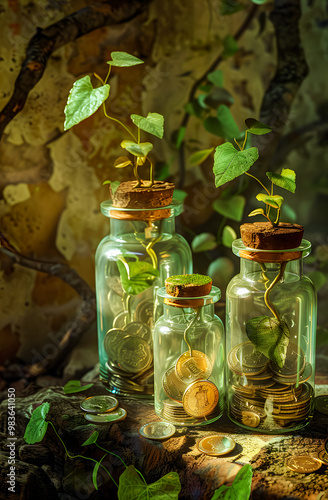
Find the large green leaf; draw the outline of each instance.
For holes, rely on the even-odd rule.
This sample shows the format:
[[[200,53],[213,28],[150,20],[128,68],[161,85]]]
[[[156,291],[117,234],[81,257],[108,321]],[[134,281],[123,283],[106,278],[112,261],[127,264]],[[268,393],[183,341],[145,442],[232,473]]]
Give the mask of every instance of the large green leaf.
[[[45,402],[34,410],[29,421],[25,430],[24,437],[25,441],[29,444],[33,444],[39,442],[41,442],[47,430],[48,424],[45,420],[50,408],[50,404],[47,402]]]
[[[211,499],[212,500],[248,500],[250,496],[252,477],[252,468],[250,465],[246,464],[239,470],[231,486],[222,485],[219,489],[215,490],[215,492]]]
[[[74,83],[69,95],[66,106],[64,111],[65,115],[64,130],[67,130],[89,117],[97,110],[108,97],[110,88],[108,84],[102,86],[94,89],[89,76],[85,76]]]
[[[215,175],[215,185],[218,187],[230,181],[248,171],[258,158],[258,150],[254,147],[241,151],[237,151],[233,145],[229,142],[217,146],[214,155],[214,164],[213,171]]]
[[[260,194],[256,195],[257,200],[263,202],[271,207],[276,208],[276,209],[280,208],[283,202],[283,197],[282,197],[278,195],[274,195],[270,196],[262,193],[258,193]]]
[[[115,51],[110,54],[112,55],[111,56],[112,60],[106,63],[112,65],[110,66],[123,67],[129,67],[137,65],[142,64],[145,62],[136,57],[125,52],[119,51]]]
[[[203,125],[206,131],[210,132],[214,135],[221,137],[224,137],[224,134],[221,122],[216,118],[218,117],[210,116],[203,121]]]
[[[177,500],[181,489],[181,486],[179,476],[176,472],[170,472],[155,482],[149,485],[146,484],[133,466],[128,466],[119,478],[118,500],[148,500],[152,499],[161,500]]]
[[[161,139],[162,139],[164,132],[164,118],[161,114],[155,113],[148,113],[147,117],[143,117],[139,115],[133,114],[131,115],[131,119],[134,124],[141,129]]]
[[[189,156],[188,161],[190,165],[198,165],[205,161],[212,152],[213,152],[214,148],[214,147],[209,149],[198,151]]]
[[[92,383],[85,385],[82,386],[80,380],[70,380],[72,381],[68,381],[63,388],[65,394],[67,394],[85,391],[93,386],[93,383]]]
[[[257,350],[258,350],[266,356],[273,362],[281,368],[283,367],[285,362],[290,333],[287,324],[283,321],[279,321],[275,318],[264,316],[259,317],[255,317],[249,320],[246,325],[246,332],[249,339],[255,346]]]
[[[117,261],[117,265],[120,273],[122,286],[125,292],[129,295],[137,295],[151,286],[152,286],[154,279],[159,276],[159,271],[153,267],[150,263],[143,261],[138,261],[128,262],[122,257]]]
[[[194,253],[197,253],[214,249],[217,245],[216,239],[214,235],[210,233],[201,233],[197,235],[196,235],[192,241],[191,243],[191,247]]]
[[[234,119],[230,110],[227,106],[223,105],[220,105],[217,110],[217,118],[222,125],[223,132],[225,137],[228,139],[232,139],[237,136],[240,135],[240,131]]]
[[[228,199],[224,199],[220,198],[213,202],[213,207],[215,211],[226,217],[236,221],[241,221],[243,214],[245,203],[246,201],[244,197],[240,195],[235,195]]]
[[[121,147],[126,150],[133,155],[137,157],[146,157],[151,150],[153,149],[153,145],[151,143],[147,142],[143,143],[139,143],[139,144],[132,141],[126,140],[125,140],[121,142]]]
[[[272,129],[268,126],[257,120],[252,118],[249,118],[244,120],[249,132],[255,135],[263,135],[268,133],[272,131]]]
[[[296,187],[296,175],[294,171],[290,169],[285,169],[283,168],[280,175],[273,172],[267,172],[266,174],[269,179],[276,185],[289,191],[293,193],[295,193]]]

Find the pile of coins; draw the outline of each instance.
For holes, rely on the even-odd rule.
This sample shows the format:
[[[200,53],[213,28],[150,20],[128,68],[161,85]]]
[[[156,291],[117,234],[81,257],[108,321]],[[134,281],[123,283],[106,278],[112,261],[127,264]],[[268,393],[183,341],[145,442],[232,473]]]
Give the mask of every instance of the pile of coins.
[[[114,319],[113,324],[113,328],[107,331],[103,341],[104,349],[108,357],[108,361],[106,365],[108,372],[110,389],[121,393],[132,394],[136,393],[153,394],[153,366],[152,343],[151,327],[153,306],[153,301],[150,299],[146,299],[137,306],[134,316],[134,321],[130,321],[130,315],[128,311],[121,311]]]
[[[312,409],[311,403],[313,394],[313,390],[310,384],[306,383],[312,375],[311,365],[306,362],[303,351],[291,342],[288,347],[284,366],[280,368],[263,354],[255,349],[254,345],[250,342],[244,342],[233,347],[229,352],[227,362],[231,372],[230,383],[233,392],[229,402],[231,416],[240,423],[249,427],[277,428],[295,426],[308,418]]]
[[[212,372],[212,364],[209,358],[202,352],[198,350],[188,350],[180,355],[175,364],[168,369],[164,374],[162,382],[163,389],[167,398],[163,400],[162,419],[179,424],[196,423],[205,420],[210,420],[215,417],[218,412],[219,392],[215,384],[208,380]]]
[[[80,404],[80,408],[85,411],[84,418],[89,422],[97,424],[101,424],[108,423],[125,419],[127,412],[122,408],[118,408],[118,400],[110,395],[100,395],[98,396],[92,396],[87,398]]]

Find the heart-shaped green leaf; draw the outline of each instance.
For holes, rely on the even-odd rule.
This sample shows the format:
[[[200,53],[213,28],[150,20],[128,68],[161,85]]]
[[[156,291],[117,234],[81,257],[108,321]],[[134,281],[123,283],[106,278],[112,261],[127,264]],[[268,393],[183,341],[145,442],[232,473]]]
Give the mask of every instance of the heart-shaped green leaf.
[[[234,55],[239,49],[238,43],[237,42],[235,38],[231,35],[227,35],[223,40],[223,49],[222,56],[224,57],[228,57]]]
[[[92,383],[82,386],[80,381],[78,380],[70,380],[72,381],[68,381],[63,388],[65,394],[68,394],[77,392],[81,392],[93,387],[93,383]]]
[[[226,217],[236,221],[241,221],[243,214],[245,204],[246,200],[243,196],[239,195],[235,195],[228,199],[219,198],[213,202],[213,207],[215,211]]]
[[[143,117],[139,115],[133,114],[130,117],[133,123],[142,130],[143,130],[161,139],[162,139],[164,132],[164,118],[161,114],[155,113],[148,113],[147,117]]]
[[[240,135],[240,131],[234,119],[230,110],[227,106],[223,105],[220,105],[217,110],[217,117],[221,124],[223,129],[224,135],[227,139],[232,139]]]
[[[120,273],[122,286],[125,292],[129,295],[137,295],[151,286],[152,286],[154,279],[159,276],[159,271],[153,267],[150,263],[143,261],[139,261],[127,262],[124,257],[120,257],[117,263],[118,268]]]
[[[129,67],[145,63],[140,59],[134,56],[122,51],[115,51],[110,54],[112,55],[111,56],[112,60],[107,62],[108,65],[119,67]]]
[[[222,485],[219,489],[215,490],[215,492],[211,499],[212,500],[245,500],[249,498],[251,489],[252,476],[253,474],[251,465],[246,464],[239,470],[231,486]]]
[[[153,149],[153,145],[151,143],[147,142],[143,143],[139,143],[139,144],[132,141],[126,140],[125,140],[121,142],[121,147],[126,150],[133,155],[137,157],[146,157],[151,150]]]
[[[98,431],[94,431],[91,435],[82,445],[83,446],[85,446],[96,443],[97,439],[98,439],[99,435]]]
[[[285,362],[290,333],[287,324],[283,321],[279,321],[275,318],[272,318],[265,316],[255,317],[249,320],[246,325],[246,332],[249,339],[255,346],[257,350],[258,350],[266,356],[273,362],[281,368],[283,367]]]
[[[285,169],[283,168],[280,175],[273,172],[267,172],[266,174],[269,179],[276,185],[293,193],[295,193],[296,187],[296,175],[294,171],[290,169]]]
[[[216,239],[214,235],[210,233],[201,233],[197,235],[196,235],[192,241],[191,244],[192,251],[196,253],[210,250],[214,249],[217,245]]]
[[[113,181],[107,180],[103,182],[103,185],[110,184],[111,190],[110,189],[112,196],[114,196],[116,191],[118,188],[120,184],[120,182],[118,181]]]
[[[255,135],[263,135],[268,133],[272,131],[272,129],[267,125],[266,125],[259,121],[253,118],[249,118],[244,120],[249,132]]]
[[[223,228],[222,237],[222,241],[223,245],[229,248],[231,248],[233,242],[237,237],[237,235],[235,231],[231,226],[227,225]]]
[[[97,110],[108,97],[110,88],[108,84],[102,86],[94,89],[89,76],[85,76],[74,83],[69,95],[66,106],[64,111],[65,115],[64,130],[67,130],[89,117]]]
[[[181,486],[179,476],[176,472],[171,472],[167,474],[154,483],[147,485],[133,466],[128,466],[119,478],[118,499],[121,500],[149,500],[155,498],[158,500],[177,500],[181,489]]]
[[[256,195],[257,200],[261,201],[270,206],[277,209],[280,208],[284,200],[283,197],[282,197],[278,195],[274,195],[270,196],[262,193],[258,193],[260,194]]]
[[[200,164],[207,159],[209,155],[213,152],[214,148],[214,147],[209,149],[198,151],[197,151],[191,155],[190,156],[188,159],[189,164],[192,165],[198,165]]]
[[[214,158],[214,162],[213,171],[215,175],[215,185],[218,187],[230,181],[248,171],[258,158],[259,154],[257,148],[253,147],[242,151],[237,151],[231,143],[227,142],[216,147]]]
[[[48,424],[45,420],[50,408],[50,404],[47,402],[45,402],[34,410],[29,421],[25,430],[24,436],[24,440],[29,444],[33,444],[39,442],[41,442],[47,430]]]

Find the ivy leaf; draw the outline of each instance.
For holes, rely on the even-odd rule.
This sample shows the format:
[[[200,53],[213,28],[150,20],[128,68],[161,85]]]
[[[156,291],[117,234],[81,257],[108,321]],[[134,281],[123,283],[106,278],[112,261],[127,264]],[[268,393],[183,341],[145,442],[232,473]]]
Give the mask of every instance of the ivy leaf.
[[[68,381],[63,388],[65,394],[68,394],[77,392],[81,392],[93,387],[93,383],[92,383],[82,386],[80,381],[78,380],[70,380],[72,381]]]
[[[263,123],[252,118],[249,118],[244,120],[245,123],[248,128],[248,132],[249,132],[255,135],[263,135],[268,133],[272,131],[272,129],[267,125],[263,124]]]
[[[29,444],[34,444],[38,442],[41,442],[47,430],[48,424],[45,420],[50,408],[50,404],[47,402],[45,402],[34,410],[29,421],[25,430],[24,436],[24,440]]]
[[[214,155],[214,164],[213,171],[215,175],[215,185],[218,187],[230,181],[244,173],[255,163],[259,156],[257,148],[253,147],[242,151],[237,151],[235,147],[229,142],[217,146]]]
[[[232,35],[227,35],[223,40],[223,49],[222,56],[225,57],[229,57],[235,54],[239,49],[238,43]]]
[[[204,150],[198,151],[192,154],[188,159],[190,165],[198,165],[205,161],[212,152],[213,152],[214,148],[213,146],[212,148]]]
[[[181,487],[179,476],[176,472],[171,472],[167,474],[154,483],[147,485],[133,466],[128,466],[119,478],[118,500],[148,500],[155,497],[158,500],[177,500]]]
[[[153,149],[153,145],[151,143],[147,142],[143,143],[139,143],[139,144],[132,141],[126,140],[125,140],[121,142],[121,147],[126,150],[133,155],[139,157],[146,157],[151,150]]]
[[[258,193],[260,194],[256,195],[256,199],[259,201],[261,201],[270,206],[277,209],[280,208],[284,200],[282,196],[276,195],[274,195],[270,196],[262,193]]]
[[[131,161],[128,157],[122,156],[120,156],[115,160],[114,165],[115,168],[125,168],[126,166],[133,165]]]
[[[227,225],[223,228],[222,237],[222,241],[223,245],[229,248],[231,248],[233,242],[237,237],[237,235],[235,231],[231,226]]]
[[[72,88],[70,91],[66,106],[64,110],[65,116],[64,129],[65,131],[89,117],[98,110],[104,101],[108,98],[110,87],[108,84],[102,86],[94,89],[91,83],[90,76],[85,76],[74,83]]]
[[[249,498],[251,489],[252,475],[253,474],[252,469],[250,465],[246,464],[239,470],[231,486],[222,485],[219,489],[215,490],[215,492],[211,499],[212,500],[245,500]]]
[[[295,193],[296,187],[296,175],[294,171],[290,169],[286,169],[282,168],[281,174],[277,174],[273,172],[267,172],[266,174],[269,179],[276,185],[293,193]]]
[[[239,11],[244,9],[244,5],[240,2],[236,0],[221,0],[220,5],[220,14],[223,15],[231,15]]]
[[[155,113],[148,113],[147,117],[143,117],[139,115],[133,114],[131,115],[131,119],[134,124],[142,130],[147,132],[161,139],[162,139],[164,132],[164,118],[161,114]]]
[[[287,324],[283,321],[279,321],[275,318],[271,318],[266,316],[262,316],[258,317],[255,317],[249,320],[246,324],[246,332],[249,339],[255,346],[257,350],[258,350],[266,356],[280,368],[283,368],[285,362],[290,333]]]
[[[98,431],[94,431],[91,435],[82,445],[83,446],[85,446],[96,443],[97,439],[98,439],[99,435]]]
[[[118,181],[113,181],[107,180],[103,182],[103,185],[105,185],[109,184],[111,188],[112,197],[113,196],[114,196],[116,191],[118,188],[120,184],[120,182]]]
[[[192,241],[191,243],[191,247],[194,253],[196,253],[210,250],[214,249],[217,245],[216,239],[214,235],[210,233],[201,233],[197,235],[196,235]]]
[[[223,105],[220,105],[217,110],[217,117],[222,126],[224,137],[231,139],[240,135],[240,131],[234,119],[230,110],[227,106]]]
[[[218,117],[210,116],[203,121],[203,125],[205,129],[206,130],[214,135],[221,137],[224,137],[224,133],[222,128],[222,124],[220,122],[217,118]]]
[[[150,263],[142,261],[127,262],[122,256],[117,262],[117,265],[120,273],[122,286],[125,292],[129,295],[137,295],[151,286],[152,286],[154,279],[159,276],[159,271],[153,267]]]
[[[217,87],[222,87],[223,85],[223,74],[222,70],[216,70],[207,74],[207,80],[214,84]]]
[[[107,62],[108,65],[119,67],[129,67],[145,63],[140,59],[134,56],[122,51],[115,51],[110,54],[112,55],[111,56],[112,60]]]
[[[217,110],[218,106],[223,104],[226,105],[230,105],[234,103],[234,99],[232,95],[225,89],[222,87],[212,87],[212,88],[207,94],[205,97],[205,103],[209,106],[216,110]]]
[[[261,208],[257,209],[256,209],[249,213],[248,216],[252,216],[261,215],[265,216],[264,210]]]
[[[226,217],[236,221],[241,221],[243,214],[245,203],[246,201],[244,197],[240,195],[235,195],[228,199],[224,199],[220,198],[214,201],[212,205],[215,211]]]

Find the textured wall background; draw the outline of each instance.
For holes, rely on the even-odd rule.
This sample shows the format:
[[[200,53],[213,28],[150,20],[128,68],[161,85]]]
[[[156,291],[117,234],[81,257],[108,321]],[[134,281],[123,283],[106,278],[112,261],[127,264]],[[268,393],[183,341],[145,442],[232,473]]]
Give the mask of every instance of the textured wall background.
[[[108,190],[101,184],[105,179],[120,180],[131,174],[124,170],[114,170],[113,163],[121,150],[122,131],[99,113],[67,132],[63,132],[64,110],[69,90],[76,79],[95,72],[105,77],[111,50],[123,50],[142,58],[146,64],[129,69],[114,68],[111,80],[111,102],[108,111],[126,121],[131,113],[159,112],[165,116],[165,140],[155,140],[153,157],[157,162],[157,173],[161,173],[163,164],[169,164],[169,179],[179,183],[178,155],[171,138],[179,127],[193,83],[204,74],[222,50],[222,42],[227,35],[236,33],[253,7],[252,1],[244,0],[245,9],[230,16],[222,16],[220,0],[169,0],[153,0],[143,14],[122,25],[100,28],[56,50],[51,56],[41,79],[29,94],[25,107],[8,125],[0,143],[0,231],[24,255],[38,261],[62,262],[72,268],[93,288],[94,284],[94,255],[97,244],[109,229],[109,223],[99,211],[99,203],[108,197]],[[284,130],[285,138],[277,156],[278,165],[294,169],[297,174],[297,194],[286,199],[300,222],[305,226],[305,236],[313,242],[315,250],[306,268],[316,281],[319,289],[319,345],[325,346],[328,323],[326,308],[328,290],[326,276],[328,272],[327,207],[328,182],[327,115],[328,14],[325,0],[302,0],[301,38],[309,70],[293,102]],[[54,349],[54,335],[66,328],[68,321],[73,321],[81,300],[77,291],[58,277],[17,264],[0,252],[0,365],[16,360],[30,363]],[[230,108],[239,127],[243,129],[243,119],[250,116],[259,117],[264,94],[276,70],[276,43],[272,22],[264,19],[274,6],[271,0],[258,9],[239,40],[239,49],[234,56],[223,59],[219,66],[224,76],[224,86],[235,98]],[[0,1],[0,110],[8,102],[25,55],[26,46],[38,27],[44,28],[90,3],[81,1],[8,1]],[[219,194],[214,188],[210,159],[200,167],[191,167],[186,161],[186,172],[182,188],[188,193],[185,203],[185,216],[181,218],[179,228],[189,240],[204,229],[216,233],[221,217],[213,211],[212,203]],[[97,361],[96,326],[92,323],[65,366],[65,377],[80,373]],[[223,287],[237,269],[238,262],[232,258],[230,250],[221,246],[206,255],[195,254],[194,265],[196,271],[205,272],[211,261],[224,256],[224,266],[216,274],[217,285]],[[186,139],[186,157],[195,150],[215,146],[223,140],[205,131],[200,121],[192,117],[188,124]],[[243,221],[247,221],[246,209]]]

